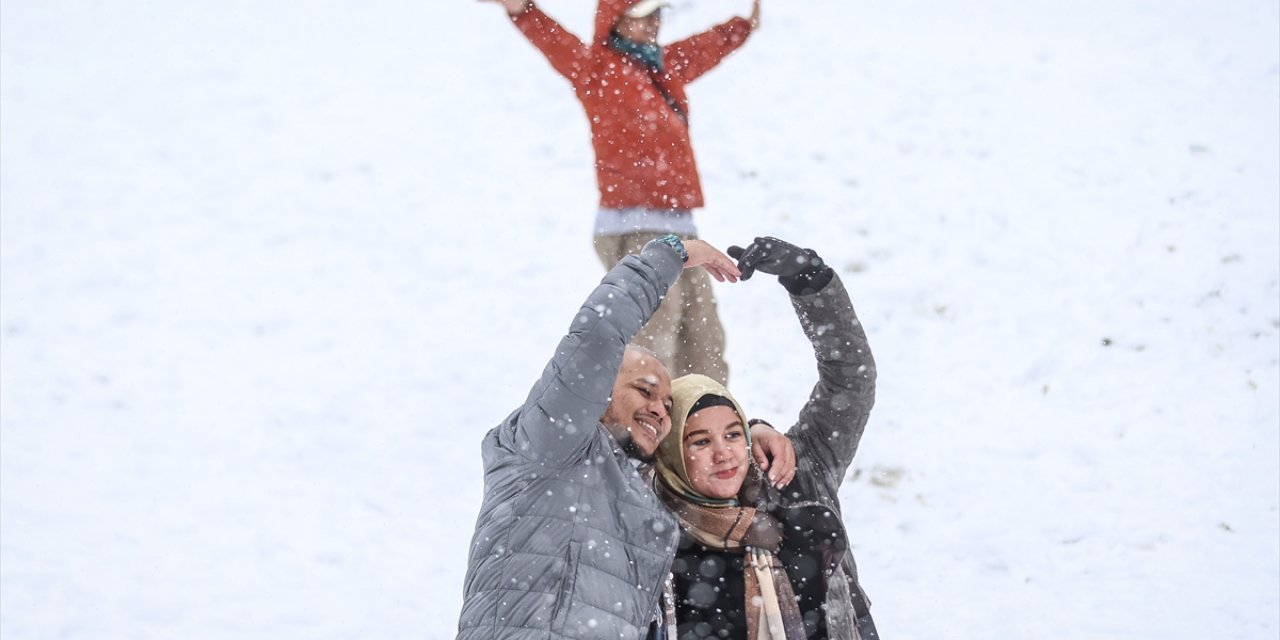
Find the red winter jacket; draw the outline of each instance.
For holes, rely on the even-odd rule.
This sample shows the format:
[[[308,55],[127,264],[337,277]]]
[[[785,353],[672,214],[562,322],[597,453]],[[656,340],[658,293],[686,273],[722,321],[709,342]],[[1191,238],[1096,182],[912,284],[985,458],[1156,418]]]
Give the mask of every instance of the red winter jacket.
[[[703,197],[687,123],[689,108],[684,86],[717,65],[725,56],[743,44],[751,33],[750,21],[740,17],[663,48],[664,73],[651,73],[645,65],[608,47],[607,42],[614,25],[625,10],[639,0],[600,0],[597,8],[594,39],[588,46],[535,6],[512,19],[518,28],[547,58],[554,69],[570,81],[589,119],[601,208],[644,207],[658,209],[691,209],[703,206]],[[677,113],[663,94],[663,90],[681,109]]]

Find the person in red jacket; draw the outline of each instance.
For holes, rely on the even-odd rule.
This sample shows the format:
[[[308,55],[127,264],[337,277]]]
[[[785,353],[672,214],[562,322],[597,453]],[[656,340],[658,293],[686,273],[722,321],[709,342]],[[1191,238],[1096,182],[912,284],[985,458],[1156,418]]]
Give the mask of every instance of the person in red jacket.
[[[655,232],[674,233],[686,239],[698,236],[691,212],[705,204],[690,137],[690,111],[685,86],[711,69],[742,44],[759,25],[760,0],[754,0],[750,18],[735,17],[704,32],[662,47],[657,40],[665,3],[661,0],[598,0],[593,40],[586,44],[540,10],[532,0],[488,0],[503,5],[514,24],[546,57],[554,69],[570,82],[589,119],[600,203],[594,230],[594,246],[603,266],[613,265],[624,255],[637,253]],[[674,376],[697,372],[727,384],[728,368],[723,356],[725,340],[710,279],[701,271],[689,270],[668,293],[665,302],[636,338],[666,362]]]

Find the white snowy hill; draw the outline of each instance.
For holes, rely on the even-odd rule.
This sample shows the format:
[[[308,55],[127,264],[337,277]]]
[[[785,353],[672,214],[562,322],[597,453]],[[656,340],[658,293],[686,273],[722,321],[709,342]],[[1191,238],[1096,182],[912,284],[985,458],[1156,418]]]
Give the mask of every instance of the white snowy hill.
[[[595,198],[586,124],[569,88],[491,5],[472,1],[232,0],[161,3],[2,0],[0,19],[0,636],[5,640],[452,638],[481,480],[478,440],[523,398],[579,303],[602,274],[588,240]],[[1276,639],[1280,623],[1280,5],[1265,0],[869,2],[765,0],[763,30],[691,90],[694,136],[709,203],[698,218],[704,238],[723,246],[771,234],[814,248],[840,269],[871,338],[880,369],[878,404],[841,497],[877,622],[885,639]],[[719,289],[735,392],[751,412],[788,425],[816,375],[781,286],[764,277]],[[678,0],[665,27],[668,41],[748,10],[749,0]],[[543,8],[586,37],[594,1],[542,0]]]

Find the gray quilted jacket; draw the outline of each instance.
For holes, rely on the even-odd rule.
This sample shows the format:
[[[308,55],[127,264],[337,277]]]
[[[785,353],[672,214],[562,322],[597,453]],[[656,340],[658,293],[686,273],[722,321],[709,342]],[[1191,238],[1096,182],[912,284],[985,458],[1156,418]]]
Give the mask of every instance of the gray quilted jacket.
[[[487,434],[482,443],[485,483],[484,496],[471,546],[458,634],[458,640],[527,639],[638,640],[646,634],[675,554],[678,528],[641,472],[598,422],[605,410],[626,344],[648,319],[683,268],[678,254],[666,244],[650,242],[639,255],[623,258],[588,297],[523,405]]]

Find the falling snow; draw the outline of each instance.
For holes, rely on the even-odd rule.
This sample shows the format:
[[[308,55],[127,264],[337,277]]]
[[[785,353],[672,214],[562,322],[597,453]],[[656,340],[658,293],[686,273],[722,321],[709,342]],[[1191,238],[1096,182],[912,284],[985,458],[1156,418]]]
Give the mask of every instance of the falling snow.
[[[274,2],[4,2],[0,65],[0,635],[4,640],[182,638],[453,638],[482,482],[479,439],[520,403],[571,322],[597,320],[577,306],[602,273],[589,241],[595,189],[585,119],[566,85],[498,13],[484,2],[310,3],[306,11]],[[1280,631],[1280,78],[1280,9],[1274,1],[787,2],[764,0],[764,29],[692,89],[694,139],[709,206],[697,215],[702,236],[724,247],[768,234],[813,247],[849,286],[878,362],[878,402],[841,496],[844,518],[884,638],[1274,639]],[[809,394],[815,366],[781,286],[762,274],[741,285],[717,285],[734,391],[748,409],[785,429]],[[748,0],[682,0],[667,20],[672,38],[749,9]],[[581,36],[591,29],[590,1],[546,0],[540,4]]]

